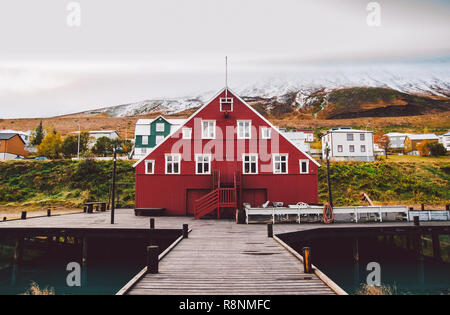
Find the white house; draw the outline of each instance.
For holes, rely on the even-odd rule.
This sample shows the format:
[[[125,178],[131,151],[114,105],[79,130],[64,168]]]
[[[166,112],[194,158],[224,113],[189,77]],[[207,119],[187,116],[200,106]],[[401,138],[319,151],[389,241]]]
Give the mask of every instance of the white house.
[[[120,138],[120,137],[117,131],[113,130],[96,130],[92,131],[88,131],[90,139],[88,147],[93,147],[99,138],[106,137],[112,140],[114,140]],[[80,132],[78,131],[74,132],[71,133],[77,134]]]
[[[446,134],[439,136],[439,143],[440,143],[445,147],[447,151],[450,151],[450,132],[447,132]]]
[[[284,136],[290,140],[297,148],[305,152],[310,152],[310,142],[313,142],[313,135],[312,131],[310,132],[306,132],[302,130],[293,130],[295,131],[285,132],[281,132]]]
[[[25,145],[27,148],[30,144],[30,139],[31,131],[25,131],[7,130],[0,130],[0,133],[13,134],[19,134],[19,135],[25,143]]]
[[[329,155],[330,160],[341,161],[351,160],[358,161],[374,161],[373,131],[361,130],[357,130],[350,128],[340,127],[342,128],[335,128],[328,130],[322,138],[322,155],[325,160],[326,156],[326,151],[329,146],[330,150]]]
[[[385,135],[389,138],[390,144],[390,148],[393,149],[403,149],[404,147],[404,142],[407,135],[408,137],[408,134],[407,133],[403,133],[391,132],[393,133],[388,133]]]

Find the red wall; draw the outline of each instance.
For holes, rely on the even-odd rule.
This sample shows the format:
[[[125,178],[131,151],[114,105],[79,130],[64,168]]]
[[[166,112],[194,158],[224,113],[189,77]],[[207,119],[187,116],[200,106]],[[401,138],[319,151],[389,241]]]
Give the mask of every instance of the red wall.
[[[317,165],[313,161],[309,161],[309,174],[299,174],[299,159],[309,159],[293,145],[283,137],[279,137],[279,148],[271,151],[272,140],[260,140],[260,126],[270,126],[235,96],[233,112],[226,117],[220,111],[219,99],[225,95],[224,91],[194,117],[198,118],[216,121],[216,140],[201,140],[201,131],[199,123],[193,117],[183,127],[192,128],[192,140],[181,140],[181,129],[175,133],[146,157],[146,160],[155,160],[155,174],[145,175],[145,165],[143,161],[136,166],[136,189],[135,204],[136,208],[166,208],[167,213],[173,215],[184,215],[187,211],[186,207],[187,189],[210,189],[212,184],[211,175],[196,175],[194,155],[200,153],[206,154],[211,153],[213,158],[212,169],[218,170],[223,174],[227,172],[233,173],[235,169],[229,170],[230,165],[236,165],[237,170],[242,171],[241,153],[258,153],[260,158],[258,162],[258,174],[252,175],[242,175],[242,184],[244,189],[251,189],[262,188],[267,190],[267,198],[272,201],[282,201],[286,204],[294,204],[300,201],[311,203],[318,203]],[[237,120],[252,120],[252,140],[238,140],[235,132],[232,139],[226,140],[220,136],[219,129],[226,131],[226,126],[236,127]],[[182,153],[181,170],[181,175],[171,175],[165,174],[165,154],[170,152],[177,148],[174,153]],[[289,174],[272,174],[272,168],[271,153],[289,153],[288,166]],[[272,139],[277,138],[279,134],[273,128],[272,133]],[[236,163],[220,162],[225,158],[237,161]],[[234,96],[228,91],[228,97]],[[221,151],[219,145],[224,146]],[[268,151],[268,155],[263,154]]]

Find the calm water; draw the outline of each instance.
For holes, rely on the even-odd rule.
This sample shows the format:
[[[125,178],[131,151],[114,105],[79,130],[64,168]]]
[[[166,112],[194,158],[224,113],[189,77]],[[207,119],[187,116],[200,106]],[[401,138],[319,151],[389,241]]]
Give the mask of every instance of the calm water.
[[[394,236],[394,242],[387,243],[382,237],[364,238],[359,238],[359,264],[354,264],[353,253],[354,240],[350,238],[319,239],[306,242],[289,243],[300,253],[303,246],[310,246],[312,250],[312,262],[329,277],[350,294],[358,293],[370,272],[366,270],[368,263],[373,262],[379,263],[381,268],[381,284],[390,288],[393,294],[450,294],[450,262],[449,258],[450,250],[449,236],[440,236],[441,242],[441,251],[444,262],[439,264],[432,259],[432,252],[431,237],[424,236],[422,240],[424,257],[423,264],[412,251],[407,249],[406,236]]]
[[[28,242],[24,243],[23,261],[17,270],[15,281],[13,281],[13,268],[11,262],[13,258],[15,239],[0,239],[1,248],[0,257],[0,294],[9,294],[13,295],[25,293],[30,287],[32,281],[37,283],[41,289],[52,288],[57,295],[96,294],[114,294],[145,266],[146,258],[146,246],[150,244],[159,245],[161,252],[166,248],[180,235],[175,231],[173,237],[162,239],[145,240],[139,239],[103,239],[99,238],[89,239],[88,248],[88,261],[86,271],[86,280],[81,287],[69,287],[66,283],[66,278],[71,271],[66,271],[67,264],[71,262],[77,262],[81,264],[82,250],[81,244],[71,244],[71,240],[65,243],[49,246],[43,242]]]

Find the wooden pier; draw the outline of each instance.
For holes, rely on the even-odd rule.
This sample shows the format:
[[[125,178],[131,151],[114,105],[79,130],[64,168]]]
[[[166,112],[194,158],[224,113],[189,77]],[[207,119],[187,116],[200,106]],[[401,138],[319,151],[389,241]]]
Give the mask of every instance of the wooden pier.
[[[303,272],[302,257],[283,242],[290,238],[300,236],[305,239],[319,236],[333,237],[338,235],[397,234],[416,232],[430,234],[434,231],[448,234],[450,230],[450,222],[424,222],[418,227],[410,222],[396,222],[356,224],[287,224],[273,225],[274,238],[268,237],[266,225],[239,225],[230,220],[195,220],[191,217],[156,217],[154,223],[155,230],[150,231],[150,221],[148,217],[136,217],[133,210],[118,209],[116,213],[116,224],[111,225],[109,220],[110,212],[85,213],[47,217],[32,218],[23,220],[0,222],[0,233],[30,233],[47,232],[56,233],[62,231],[73,233],[83,229],[83,233],[113,235],[124,237],[133,231],[145,237],[159,231],[170,230],[181,230],[183,224],[188,224],[191,231],[188,238],[181,238],[160,256],[159,274],[147,274],[145,268],[118,292],[118,294],[161,294],[165,295],[176,294],[190,295],[225,294],[263,295],[278,294],[286,295],[313,294],[346,294],[332,280],[318,270],[311,274]]]

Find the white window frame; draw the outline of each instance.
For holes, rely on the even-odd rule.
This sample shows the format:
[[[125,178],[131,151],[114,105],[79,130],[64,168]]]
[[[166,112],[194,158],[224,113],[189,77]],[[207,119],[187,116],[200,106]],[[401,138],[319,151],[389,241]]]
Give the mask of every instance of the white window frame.
[[[165,138],[165,136],[161,135],[156,135],[155,138],[155,145],[157,145],[163,142]],[[158,143],[158,139],[162,139],[159,141]]]
[[[288,154],[273,154],[272,157],[273,170],[273,174],[289,174],[288,166],[289,156]],[[281,163],[283,163],[281,160],[277,162],[276,159],[278,157],[283,157],[281,156],[286,156],[286,162],[285,160],[286,166],[286,172],[281,172]],[[280,163],[280,172],[277,172],[276,169],[276,163]]]
[[[360,133],[360,141],[365,141],[365,133]]]
[[[355,146],[353,145],[349,145],[349,153],[355,153]],[[353,150],[351,149],[353,146]]]
[[[309,174],[309,160],[304,159],[300,159],[302,160],[299,160],[299,166],[300,174]],[[302,169],[302,163],[306,163],[306,172],[303,172]]]
[[[347,133],[346,139],[348,140],[346,141],[354,141],[354,134],[352,133]]]
[[[142,137],[142,145],[148,145],[149,143],[149,136],[144,135],[140,137]],[[143,140],[146,139],[146,141]]]
[[[250,120],[237,120],[237,139],[251,139],[252,125],[252,121]],[[248,135],[247,137],[245,134],[245,125],[247,122],[249,126]],[[240,125],[241,123],[245,124],[243,126],[244,129],[241,137],[241,130]]]
[[[214,120],[202,120],[201,129],[202,127],[202,139],[215,139],[216,137],[216,121]],[[205,134],[205,130],[204,125],[206,123],[208,123],[207,134]],[[212,127],[212,136],[211,133],[211,125]]]
[[[243,154],[242,155],[242,174],[249,175],[253,175],[258,174],[259,170],[258,160],[259,158],[258,154],[254,153],[245,153]],[[255,167],[256,172],[255,173],[251,172],[251,165],[252,163],[256,163],[256,169]],[[246,172],[245,169],[245,164],[247,163],[251,164],[249,168],[250,172]],[[248,162],[245,161],[245,157],[249,157],[250,158]],[[252,156],[253,157],[255,157],[255,161],[251,161]]]
[[[182,139],[192,139],[192,129],[190,128],[182,128]]]
[[[146,160],[145,163],[145,174],[149,175],[150,174],[154,174],[155,170],[155,160]],[[153,165],[152,166],[152,170],[150,173],[148,167],[149,164]]]
[[[173,175],[180,174],[181,168],[181,154],[166,154],[165,157],[165,174],[169,175]],[[168,173],[168,166],[170,162],[173,165],[176,163],[178,163],[178,172],[176,173],[174,172]],[[177,159],[177,161],[168,161],[169,156],[170,157],[176,157]],[[173,170],[173,166],[172,167]]]
[[[271,139],[271,134],[272,128],[268,127],[261,127],[261,138],[264,139]],[[265,133],[268,132],[268,134]]]
[[[165,124],[162,122],[157,122],[155,128],[156,132],[164,132],[165,130]],[[159,129],[161,128],[159,128],[162,124],[162,130]]]
[[[224,110],[222,108],[222,104],[225,103],[231,103],[231,111],[230,109],[231,113],[233,110],[233,106],[234,106],[233,102],[233,98],[231,97],[222,97],[224,98],[220,98],[220,112],[224,112]]]
[[[364,153],[366,152],[366,145],[361,145],[360,148],[361,152]]]
[[[211,173],[211,154],[196,154],[195,157],[195,173],[198,175],[210,175]],[[204,172],[204,170],[200,174],[198,171],[198,162],[199,164],[198,158],[202,157],[200,158],[208,157],[208,161],[207,162],[203,161],[200,162],[203,164],[208,163],[208,172]]]
[[[337,147],[337,151],[338,153],[342,153],[343,151],[343,145],[338,145]]]

